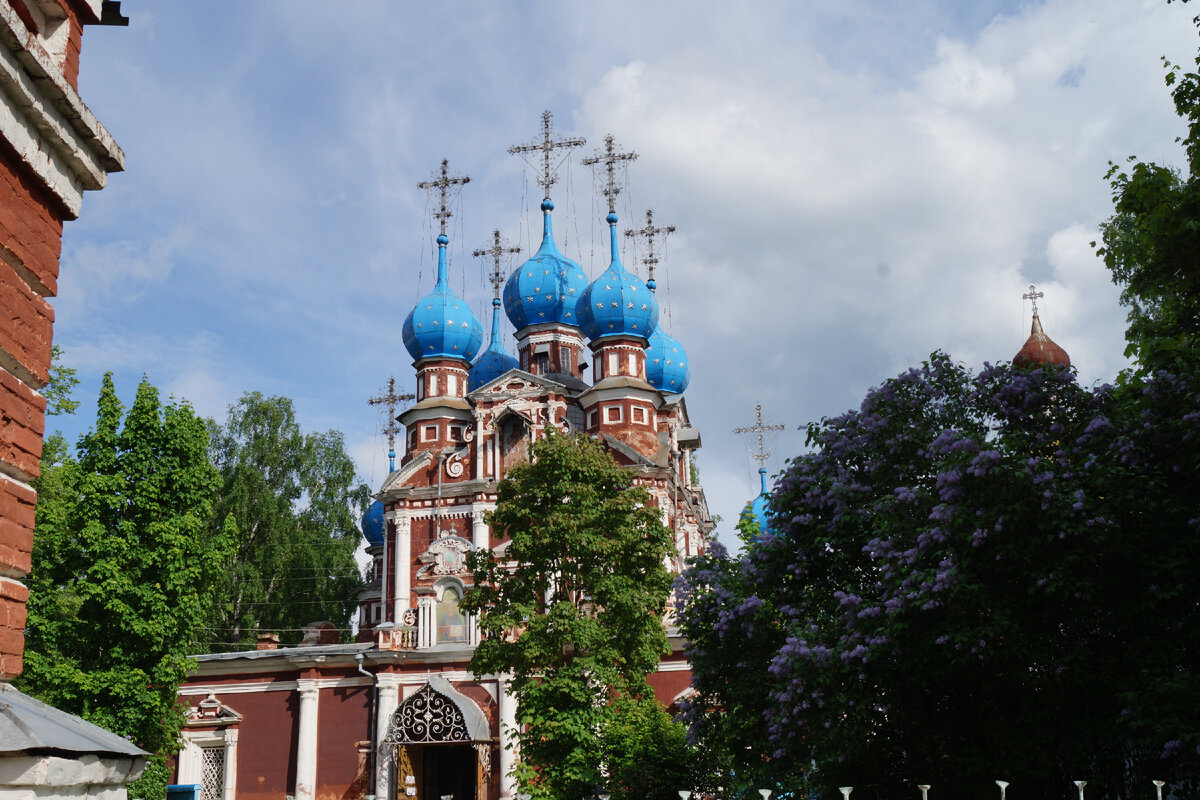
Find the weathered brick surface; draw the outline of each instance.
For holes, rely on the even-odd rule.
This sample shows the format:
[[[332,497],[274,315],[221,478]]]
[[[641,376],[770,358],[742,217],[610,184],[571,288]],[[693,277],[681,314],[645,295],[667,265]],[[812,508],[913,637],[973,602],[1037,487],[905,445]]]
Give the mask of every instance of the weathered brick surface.
[[[36,493],[28,486],[0,476],[0,575],[19,577],[28,573],[31,566],[31,556],[35,515]]]
[[[60,4],[66,13],[69,27],[68,39],[63,66],[63,77],[72,87],[78,90],[78,78],[82,41],[83,28],[79,17],[71,3],[60,0]]]
[[[38,179],[21,166],[17,155],[6,142],[0,140],[0,257],[11,264],[16,261],[31,273],[36,282],[34,288],[40,292],[52,296],[57,293],[57,279],[61,252],[62,220],[51,197],[39,186]]]
[[[10,578],[0,578],[0,680],[8,680],[20,674],[24,645],[23,631],[26,620],[26,605],[28,590],[24,585]]]
[[[0,348],[30,377],[42,384],[48,381],[54,311],[47,301],[32,291],[22,278],[10,267],[0,263]],[[4,358],[0,366],[9,365]]]
[[[10,468],[5,471],[16,470],[19,477],[30,480],[40,475],[39,461],[41,456],[44,425],[45,399],[8,372],[0,370],[0,460]]]

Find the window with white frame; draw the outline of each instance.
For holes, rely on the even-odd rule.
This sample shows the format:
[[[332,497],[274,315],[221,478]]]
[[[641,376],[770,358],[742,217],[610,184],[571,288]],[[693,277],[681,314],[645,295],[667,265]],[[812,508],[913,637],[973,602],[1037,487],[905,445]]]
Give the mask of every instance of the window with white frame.
[[[644,408],[638,407],[634,407],[632,410],[632,420],[636,423],[646,423],[646,413]]]
[[[587,419],[587,425],[589,428],[593,428],[597,426],[598,422],[598,410],[592,410],[588,412]]]
[[[623,410],[621,406],[617,405],[613,405],[605,407],[605,420],[608,422],[623,422]]]
[[[434,441],[438,439],[438,425],[433,424],[431,425],[426,425],[422,426],[422,441]]]
[[[178,782],[182,784],[199,784],[201,800],[233,800],[236,781],[236,757],[237,729],[204,731],[183,731],[184,746],[179,755]]]

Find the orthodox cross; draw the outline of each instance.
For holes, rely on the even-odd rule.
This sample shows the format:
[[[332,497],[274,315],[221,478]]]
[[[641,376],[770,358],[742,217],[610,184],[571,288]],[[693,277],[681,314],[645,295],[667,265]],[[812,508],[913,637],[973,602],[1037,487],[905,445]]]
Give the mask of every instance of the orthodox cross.
[[[608,201],[608,213],[614,214],[616,198],[621,190],[617,185],[616,166],[621,163],[636,160],[638,156],[636,153],[620,153],[616,152],[613,135],[605,135],[605,146],[603,151],[597,151],[595,156],[583,159],[582,164],[588,166],[603,164],[606,172],[606,184],[602,194]]]
[[[628,237],[641,237],[646,239],[648,244],[648,255],[642,260],[648,270],[648,282],[654,279],[654,268],[660,260],[654,250],[655,238],[661,235],[663,238],[677,229],[673,226],[655,227],[653,223],[653,209],[646,209],[646,226],[639,230],[627,230],[624,234]]]
[[[542,140],[525,145],[515,145],[508,148],[508,153],[514,155],[522,155],[534,153],[540,153],[542,162],[541,173],[537,180],[538,185],[544,188],[546,198],[549,198],[550,188],[557,180],[555,173],[558,164],[551,165],[553,152],[557,149],[568,149],[584,145],[587,141],[582,138],[562,139],[557,141],[553,140],[553,120],[551,111],[547,110],[542,113]]]
[[[451,187],[461,186],[469,183],[470,178],[466,176],[450,176],[448,170],[448,160],[443,158],[440,168],[440,176],[432,180],[418,183],[416,187],[426,190],[436,189],[439,193],[439,208],[433,215],[440,223],[440,234],[446,234],[446,221],[451,215],[447,202]]]
[[[498,299],[500,295],[500,288],[504,281],[504,275],[500,265],[504,254],[517,254],[521,252],[520,247],[504,247],[508,243],[502,241],[499,229],[494,229],[493,234],[493,243],[490,249],[481,249],[473,251],[473,257],[479,257],[490,256],[493,261],[493,267],[488,279],[494,288],[494,297]]]
[[[784,430],[786,426],[781,424],[777,425],[764,425],[761,410],[761,404],[756,403],[756,421],[755,426],[735,428],[733,432],[738,435],[752,433],[757,435],[757,453],[752,453],[751,457],[760,462],[760,470],[765,468],[770,453],[765,450],[763,436],[764,432]]]
[[[1034,285],[1032,283],[1029,287],[1029,292],[1022,295],[1022,299],[1032,300],[1032,311],[1034,316],[1037,316],[1038,311],[1037,306],[1037,300],[1044,297],[1044,293],[1037,291]]]
[[[396,434],[400,433],[403,429],[398,423],[396,417],[396,406],[416,398],[414,394],[396,394],[394,377],[390,377],[386,394],[368,399],[368,404],[372,406],[382,405],[387,409],[388,423],[381,431],[388,437],[389,453],[389,472],[395,472],[395,453],[394,446]]]

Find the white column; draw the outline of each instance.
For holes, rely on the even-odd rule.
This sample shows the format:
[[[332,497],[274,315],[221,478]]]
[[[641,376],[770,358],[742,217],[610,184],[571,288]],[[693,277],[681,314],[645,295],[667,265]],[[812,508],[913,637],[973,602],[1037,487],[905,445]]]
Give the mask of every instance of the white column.
[[[489,527],[485,520],[485,512],[481,510],[477,510],[472,513],[472,544],[475,549],[487,549],[489,545]]]
[[[224,734],[225,742],[225,779],[224,796],[225,800],[233,800],[236,796],[236,777],[238,733],[237,729],[227,729]]]
[[[500,727],[499,760],[501,798],[511,798],[515,796],[517,789],[515,778],[511,774],[517,757],[516,738],[516,699],[511,693],[508,680],[502,677],[497,680],[497,697]]]
[[[434,611],[436,602],[433,596],[420,596],[418,600],[418,639],[417,648],[422,649],[431,647],[436,643]]]
[[[316,681],[311,679],[300,679],[298,683],[299,699],[299,723],[297,757],[295,780],[295,800],[315,800],[315,794],[317,771],[318,715],[318,687]]]
[[[402,624],[404,611],[408,609],[411,589],[411,519],[405,515],[396,518],[397,541],[395,567],[395,598],[393,619],[398,624]]]
[[[376,764],[376,798],[390,798],[389,775],[393,752],[391,746],[382,744],[388,732],[392,716],[398,706],[399,688],[399,678],[392,674],[385,673],[378,676],[377,710],[376,717],[376,740],[378,744]]]

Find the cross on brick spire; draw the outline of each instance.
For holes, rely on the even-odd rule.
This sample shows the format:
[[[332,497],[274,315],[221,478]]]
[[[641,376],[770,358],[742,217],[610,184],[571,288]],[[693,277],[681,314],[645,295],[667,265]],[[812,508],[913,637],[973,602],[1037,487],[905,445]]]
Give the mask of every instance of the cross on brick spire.
[[[521,252],[520,247],[506,247],[507,242],[502,241],[499,229],[494,229],[493,234],[493,245],[487,249],[480,249],[473,251],[473,257],[479,257],[490,256],[494,262],[491,272],[488,276],[488,280],[494,286],[494,297],[499,299],[501,286],[504,282],[504,274],[501,268],[501,258],[506,254],[517,254]]]
[[[1022,299],[1032,300],[1032,312],[1035,317],[1038,313],[1037,304],[1037,300],[1044,297],[1044,293],[1037,291],[1035,285],[1031,284],[1028,292],[1022,295]]]
[[[763,434],[769,431],[780,431],[785,429],[786,425],[764,425],[761,410],[761,404],[756,403],[756,423],[752,426],[735,428],[733,432],[739,435],[750,433],[757,434],[757,453],[752,453],[751,457],[760,462],[760,472],[765,471],[765,466],[770,454],[765,448]]]
[[[585,144],[586,140],[582,138],[561,139],[557,141],[553,141],[553,119],[551,111],[547,110],[542,113],[542,140],[525,145],[513,145],[508,150],[509,154],[526,156],[526,154],[541,153],[541,173],[536,182],[545,190],[545,198],[549,198],[550,188],[557,180],[555,173],[557,167],[569,153],[564,153],[557,163],[552,164],[553,151],[557,149],[568,150]]]
[[[389,453],[389,471],[395,472],[395,453],[394,446],[396,434],[400,433],[403,429],[398,423],[396,417],[396,406],[416,398],[414,394],[396,394],[394,377],[389,377],[386,394],[368,399],[368,404],[372,406],[383,405],[386,409],[388,417],[388,422],[381,431],[388,437]]]
[[[654,280],[654,269],[660,259],[655,253],[654,246],[656,237],[660,236],[664,237],[677,229],[673,226],[655,227],[653,223],[653,209],[646,209],[646,226],[639,230],[627,230],[624,234],[628,237],[641,237],[646,239],[648,244],[648,255],[642,259],[648,270],[648,282]]]
[[[615,214],[616,197],[621,191],[617,184],[616,166],[621,163],[636,160],[638,156],[636,153],[617,153],[614,141],[614,137],[610,134],[605,136],[605,146],[603,151],[597,151],[596,156],[583,159],[582,164],[586,166],[604,165],[606,174],[605,187],[602,193],[608,202],[608,214]]]
[[[448,169],[448,159],[442,159],[440,169],[440,176],[435,172],[435,179],[418,183],[416,187],[426,190],[438,189],[439,197],[439,208],[433,213],[434,218],[439,220],[440,226],[440,234],[444,235],[446,231],[446,222],[452,215],[448,207],[448,197],[451,187],[460,187],[470,182],[470,178],[466,176],[450,176]]]

